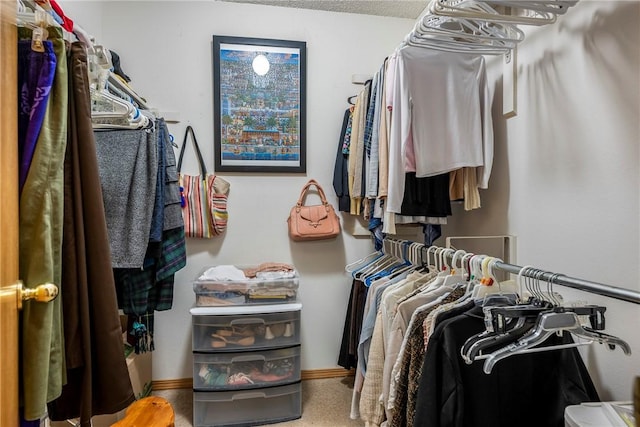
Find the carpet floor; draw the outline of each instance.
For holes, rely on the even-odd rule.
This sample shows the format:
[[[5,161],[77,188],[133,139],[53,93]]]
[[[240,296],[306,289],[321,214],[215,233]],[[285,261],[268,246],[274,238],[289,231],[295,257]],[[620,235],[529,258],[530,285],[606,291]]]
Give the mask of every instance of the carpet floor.
[[[269,425],[275,427],[302,427],[307,426],[330,427],[360,427],[365,425],[361,420],[353,420],[349,418],[353,387],[353,377],[345,377],[343,378],[318,379],[302,381],[302,415],[301,419]],[[153,394],[165,398],[172,404],[176,417],[175,427],[193,427],[193,391],[186,389],[164,390],[154,391]]]

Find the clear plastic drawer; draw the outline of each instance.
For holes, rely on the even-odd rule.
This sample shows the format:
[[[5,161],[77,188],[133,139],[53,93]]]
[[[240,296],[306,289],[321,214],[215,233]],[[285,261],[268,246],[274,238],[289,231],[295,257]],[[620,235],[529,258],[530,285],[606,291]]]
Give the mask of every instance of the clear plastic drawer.
[[[202,312],[192,308],[192,344],[194,352],[234,352],[268,348],[286,347],[300,344],[300,311],[291,311],[267,313],[258,313],[223,315],[210,315],[194,314]]]
[[[288,348],[238,353],[214,353],[194,354],[193,372],[193,388],[198,391],[240,389],[246,389],[276,386],[300,381],[300,346]]]
[[[301,403],[301,384],[297,383],[283,386],[241,391],[226,391],[194,392],[194,409],[193,423],[195,427],[246,426],[253,426],[287,421],[300,418],[302,410]]]

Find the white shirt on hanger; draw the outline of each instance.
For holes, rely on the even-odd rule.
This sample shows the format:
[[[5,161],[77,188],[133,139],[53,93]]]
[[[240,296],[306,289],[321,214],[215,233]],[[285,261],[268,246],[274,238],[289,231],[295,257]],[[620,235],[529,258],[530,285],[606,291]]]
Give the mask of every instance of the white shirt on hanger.
[[[493,160],[493,132],[491,116],[491,101],[487,82],[484,59],[481,55],[449,52],[411,46],[406,46],[398,51],[395,66],[389,157],[389,196],[386,210],[399,214],[404,193],[405,162],[409,143],[414,145],[416,177],[434,176],[464,167],[477,167],[478,188],[487,188]]]

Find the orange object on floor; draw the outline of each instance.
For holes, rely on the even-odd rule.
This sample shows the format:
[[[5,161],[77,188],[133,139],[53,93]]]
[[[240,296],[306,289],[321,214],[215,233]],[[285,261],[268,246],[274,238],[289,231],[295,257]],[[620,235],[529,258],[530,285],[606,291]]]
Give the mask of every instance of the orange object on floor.
[[[155,396],[149,396],[136,401],[127,408],[125,417],[110,427],[174,427],[175,419],[175,414],[171,405],[166,399]]]

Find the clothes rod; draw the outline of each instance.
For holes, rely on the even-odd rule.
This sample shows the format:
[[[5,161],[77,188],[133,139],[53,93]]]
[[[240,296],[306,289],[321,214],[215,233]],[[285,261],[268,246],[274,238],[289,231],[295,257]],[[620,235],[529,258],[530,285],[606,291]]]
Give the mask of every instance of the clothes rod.
[[[640,304],[640,293],[627,289],[581,279],[544,271],[533,278],[538,278],[545,281],[552,281],[552,283],[604,296],[633,303]],[[523,267],[498,261],[493,265],[496,269],[508,272],[513,274],[517,274],[521,271]],[[522,274],[529,277],[533,277],[526,274]]]
[[[545,271],[532,266],[533,272],[523,272],[523,276],[535,278],[556,284],[612,298],[629,302],[640,305],[640,292],[627,289],[567,276],[562,274]],[[497,269],[517,275],[524,267],[499,261],[492,265]],[[409,242],[391,238],[384,238],[386,240],[398,243]],[[454,253],[446,253],[447,258],[452,258]],[[422,245],[426,249],[430,247]]]

